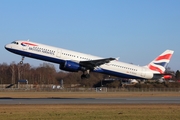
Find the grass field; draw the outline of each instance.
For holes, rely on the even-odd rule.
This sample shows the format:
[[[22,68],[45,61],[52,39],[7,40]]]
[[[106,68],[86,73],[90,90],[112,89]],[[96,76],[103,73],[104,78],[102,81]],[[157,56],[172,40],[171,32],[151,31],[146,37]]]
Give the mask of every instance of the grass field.
[[[109,98],[126,97],[158,97],[165,97],[180,96],[180,92],[106,92],[102,93],[92,92],[0,92],[0,98],[4,97],[19,98],[51,98],[55,97],[60,98]]]
[[[0,110],[0,119],[5,120],[54,120],[58,119],[65,120],[179,120],[180,118],[180,105],[131,105],[127,104],[129,105],[0,105],[1,109]]]
[[[99,104],[70,105],[62,105],[58,104],[54,105],[25,105],[21,104],[15,105],[6,105],[0,104],[0,119],[3,120],[54,120],[58,119],[65,120],[119,120],[117,119],[124,120],[180,120],[180,104],[146,104],[148,105],[140,104],[105,104],[97,105]],[[11,98],[51,98],[55,97],[64,98],[102,98],[133,97],[151,97],[162,96],[167,97],[176,96],[180,96],[180,92],[125,92],[109,93],[111,92],[105,93],[91,93],[86,92],[86,93],[79,92],[75,93],[67,92],[60,93],[62,92],[0,92],[0,98],[4,98],[8,97]]]

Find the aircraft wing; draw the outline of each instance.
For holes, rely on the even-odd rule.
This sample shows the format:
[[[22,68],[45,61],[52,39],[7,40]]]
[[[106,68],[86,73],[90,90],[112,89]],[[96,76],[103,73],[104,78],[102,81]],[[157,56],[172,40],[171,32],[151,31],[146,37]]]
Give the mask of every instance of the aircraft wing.
[[[86,61],[80,61],[79,64],[89,69],[94,69],[94,67],[102,65],[106,63],[108,63],[113,60],[117,60],[114,58],[104,58],[106,59],[101,59]]]

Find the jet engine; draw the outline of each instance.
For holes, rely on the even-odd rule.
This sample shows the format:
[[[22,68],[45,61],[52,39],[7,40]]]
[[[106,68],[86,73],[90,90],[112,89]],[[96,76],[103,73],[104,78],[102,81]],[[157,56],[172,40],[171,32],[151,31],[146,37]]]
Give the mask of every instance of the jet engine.
[[[77,72],[82,69],[81,68],[81,67],[78,63],[70,61],[64,61],[62,64],[61,62],[59,67],[62,71],[63,70],[71,72]]]

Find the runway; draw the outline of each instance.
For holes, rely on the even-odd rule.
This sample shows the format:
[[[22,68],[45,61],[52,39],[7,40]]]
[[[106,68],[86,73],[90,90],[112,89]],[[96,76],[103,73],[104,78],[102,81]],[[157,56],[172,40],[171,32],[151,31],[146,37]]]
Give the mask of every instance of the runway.
[[[113,98],[9,98],[5,97],[7,98],[0,98],[0,104],[180,104],[180,97],[131,97]]]

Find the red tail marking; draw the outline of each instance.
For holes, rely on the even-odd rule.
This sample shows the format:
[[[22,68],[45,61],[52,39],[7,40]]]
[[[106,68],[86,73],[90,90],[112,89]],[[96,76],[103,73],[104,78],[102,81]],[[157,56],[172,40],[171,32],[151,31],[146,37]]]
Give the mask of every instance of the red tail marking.
[[[170,60],[170,59],[172,55],[173,54],[165,54],[167,55],[160,56],[156,58],[157,62],[159,60],[166,59]]]
[[[162,75],[163,71],[157,67],[150,65],[149,64],[149,69],[151,69],[151,70],[160,72]]]

